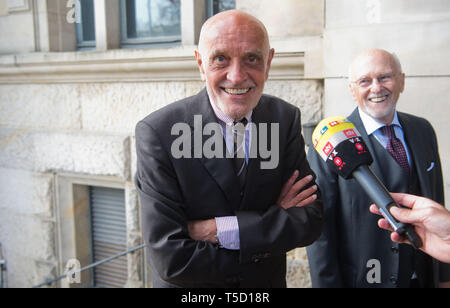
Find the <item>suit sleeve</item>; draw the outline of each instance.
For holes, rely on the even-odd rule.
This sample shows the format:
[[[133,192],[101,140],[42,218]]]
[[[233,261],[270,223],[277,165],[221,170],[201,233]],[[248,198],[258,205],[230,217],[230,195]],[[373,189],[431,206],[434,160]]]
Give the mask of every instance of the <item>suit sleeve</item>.
[[[274,255],[281,255],[297,247],[302,247],[310,244],[316,240],[320,235],[322,228],[322,203],[319,197],[313,204],[299,208],[296,207],[286,210],[275,204],[269,206],[267,210],[263,212],[251,211],[240,211],[236,212],[239,224],[240,240],[240,259],[242,263],[249,262]],[[309,174],[313,174],[306,159],[303,139],[301,135],[300,122],[300,113],[297,107],[288,131],[287,145],[284,151],[284,156],[280,158],[280,162],[283,166],[283,184],[289,178],[296,169],[300,172],[299,178],[302,178]]]
[[[213,244],[205,242],[192,240],[189,236],[187,227],[188,219],[185,213],[186,209],[176,174],[167,152],[154,129],[148,124],[144,122],[139,122],[136,129],[137,171],[135,181],[139,194],[142,211],[142,225],[144,238],[148,248],[152,264],[162,279],[175,285],[195,287],[197,282],[203,286],[208,284],[212,286],[226,280],[225,275],[232,275],[240,270],[238,266],[238,253],[224,249],[217,249]]]
[[[340,206],[340,201],[339,180],[338,175],[333,173],[315,150],[311,147],[308,154],[309,162],[317,177],[316,181],[321,193],[324,209],[324,227],[321,237],[307,249],[312,285],[315,288],[321,288],[344,287],[342,280],[341,270],[339,263],[337,242],[339,242],[337,231],[338,230],[336,218],[338,217],[337,212]]]

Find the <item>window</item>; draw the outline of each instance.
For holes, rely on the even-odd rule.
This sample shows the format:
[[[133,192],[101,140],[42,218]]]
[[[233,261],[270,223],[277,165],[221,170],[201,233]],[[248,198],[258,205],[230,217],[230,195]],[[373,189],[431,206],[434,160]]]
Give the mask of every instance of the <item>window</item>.
[[[75,1],[76,11],[80,16],[78,22],[76,24],[77,50],[88,50],[96,48],[95,35],[95,28],[94,5],[94,0],[78,0],[80,1]],[[79,8],[76,6],[80,6]]]
[[[126,225],[125,202],[124,190],[103,187],[89,186],[89,200],[91,224],[92,263],[94,263],[116,255],[126,250]],[[97,266],[93,268],[91,278],[93,287],[107,288],[112,287],[120,288],[124,286],[127,280],[127,255],[121,257]]]
[[[121,0],[121,47],[125,48],[130,47],[136,47],[136,45],[144,45],[158,43],[167,44],[181,42],[181,7],[180,0]]]
[[[206,17],[208,18],[214,15],[223,11],[234,9],[236,8],[236,5],[235,0],[206,0]]]

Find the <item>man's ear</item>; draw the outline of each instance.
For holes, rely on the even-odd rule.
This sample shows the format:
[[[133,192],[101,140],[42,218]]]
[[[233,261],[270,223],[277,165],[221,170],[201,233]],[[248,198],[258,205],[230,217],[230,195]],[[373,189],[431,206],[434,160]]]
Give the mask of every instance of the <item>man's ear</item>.
[[[266,74],[265,78],[266,82],[269,76],[269,72],[271,67],[271,63],[274,56],[275,51],[272,47],[269,52],[267,63],[266,70]]]
[[[206,80],[206,75],[205,71],[203,67],[203,64],[201,55],[198,50],[195,50],[195,55],[199,69],[201,76],[202,81],[205,82]]]
[[[349,84],[349,89],[354,100],[357,102],[357,97],[355,91],[356,91],[354,86],[350,81]]]
[[[402,72],[400,78],[401,86],[400,93],[403,93],[405,85],[405,74],[403,73]]]

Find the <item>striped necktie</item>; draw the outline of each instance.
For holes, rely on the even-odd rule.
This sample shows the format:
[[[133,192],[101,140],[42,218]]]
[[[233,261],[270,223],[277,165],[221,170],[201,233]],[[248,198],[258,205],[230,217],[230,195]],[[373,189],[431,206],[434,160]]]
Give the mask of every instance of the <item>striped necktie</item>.
[[[407,157],[406,151],[400,139],[396,137],[394,129],[394,125],[385,126],[381,127],[382,132],[387,138],[388,136],[387,150],[393,157],[402,168],[409,177],[410,169]]]
[[[243,190],[245,184],[245,180],[247,171],[247,167],[245,153],[244,149],[245,147],[245,128],[248,123],[248,121],[245,117],[237,123],[236,120],[233,124],[233,139],[234,143],[233,152],[234,150],[233,157],[233,162],[236,174],[238,177],[241,190]]]

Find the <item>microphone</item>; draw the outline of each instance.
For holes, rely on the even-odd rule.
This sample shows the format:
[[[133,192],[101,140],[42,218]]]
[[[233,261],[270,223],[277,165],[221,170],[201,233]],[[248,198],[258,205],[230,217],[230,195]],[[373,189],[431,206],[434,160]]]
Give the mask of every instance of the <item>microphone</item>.
[[[415,249],[421,248],[423,244],[421,239],[416,233],[412,225],[403,223],[396,220],[390,212],[390,208],[394,206],[400,207],[392,198],[385,186],[374,173],[369,165],[374,161],[363,139],[353,123],[342,117],[332,117],[322,120],[316,127],[312,135],[313,146],[320,156],[326,163],[330,169],[334,170],[339,175],[346,179],[354,178],[359,183],[375,204],[394,230],[400,235],[406,237]]]

